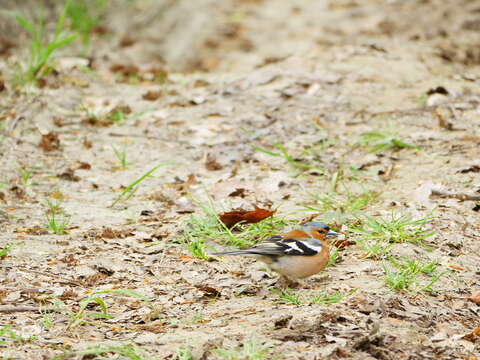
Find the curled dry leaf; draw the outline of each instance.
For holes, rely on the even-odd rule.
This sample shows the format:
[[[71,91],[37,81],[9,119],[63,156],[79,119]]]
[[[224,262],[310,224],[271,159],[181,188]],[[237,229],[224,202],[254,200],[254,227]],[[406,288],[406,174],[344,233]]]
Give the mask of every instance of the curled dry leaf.
[[[230,197],[240,197],[244,198],[246,195],[247,190],[244,188],[236,188],[234,191],[227,195]]]
[[[338,248],[341,249],[345,248],[346,247],[351,246],[357,244],[353,241],[352,241],[345,239],[341,239],[343,240],[338,240],[333,242],[333,245]]]
[[[266,218],[270,217],[274,214],[275,210],[262,209],[255,205],[255,209],[250,211],[240,210],[222,213],[218,215],[221,221],[229,228],[233,227],[236,224],[240,222],[252,223],[256,223]]]
[[[49,152],[57,150],[59,150],[60,146],[60,141],[57,133],[53,132],[50,132],[46,134],[43,134],[40,142],[39,145],[45,152]]]
[[[161,93],[160,91],[150,90],[143,94],[142,97],[143,99],[149,101],[154,101],[161,97]]]
[[[203,292],[205,297],[218,297],[221,295],[221,291],[213,287],[206,285],[197,286],[197,288]]]
[[[223,166],[219,163],[218,163],[216,159],[213,155],[209,154],[207,157],[205,164],[206,169],[210,171],[214,171],[223,169]]]
[[[58,178],[69,181],[76,182],[80,181],[80,177],[75,175],[75,170],[71,168],[67,168],[65,171],[57,175]]]

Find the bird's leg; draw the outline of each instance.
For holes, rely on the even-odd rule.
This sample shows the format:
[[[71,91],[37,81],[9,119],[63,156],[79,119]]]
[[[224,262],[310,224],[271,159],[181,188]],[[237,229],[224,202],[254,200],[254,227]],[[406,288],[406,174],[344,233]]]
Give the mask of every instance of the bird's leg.
[[[291,287],[292,288],[297,287],[300,283],[296,281],[292,280],[287,277],[283,275],[281,275],[276,285],[281,288]]]

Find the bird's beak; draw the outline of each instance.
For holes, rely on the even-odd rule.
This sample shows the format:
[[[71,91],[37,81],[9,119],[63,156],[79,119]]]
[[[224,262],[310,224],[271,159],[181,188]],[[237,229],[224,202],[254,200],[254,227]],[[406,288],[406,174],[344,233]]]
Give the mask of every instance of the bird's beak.
[[[329,230],[326,235],[326,238],[333,238],[338,236],[339,234],[340,233],[330,230]]]

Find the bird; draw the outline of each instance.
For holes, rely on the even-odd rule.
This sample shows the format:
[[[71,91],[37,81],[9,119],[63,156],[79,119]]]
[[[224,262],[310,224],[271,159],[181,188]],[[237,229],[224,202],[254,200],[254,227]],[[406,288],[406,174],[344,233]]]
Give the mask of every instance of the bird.
[[[238,250],[210,253],[215,256],[230,255],[251,255],[268,265],[270,269],[280,274],[283,280],[288,284],[295,284],[297,280],[305,278],[318,273],[324,269],[327,265],[329,260],[329,239],[336,237],[339,233],[331,230],[329,226],[316,221],[312,221],[302,225],[298,228],[281,235],[274,235],[252,247]]]

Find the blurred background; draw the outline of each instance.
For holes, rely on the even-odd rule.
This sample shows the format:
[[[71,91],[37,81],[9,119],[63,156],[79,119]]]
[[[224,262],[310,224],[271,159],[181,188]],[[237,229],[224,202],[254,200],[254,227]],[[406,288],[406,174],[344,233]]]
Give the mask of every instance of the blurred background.
[[[27,0],[22,1],[2,0],[0,20],[0,55],[19,54],[18,50],[28,48],[31,34],[14,16],[19,15],[34,24],[45,23],[43,41],[47,41],[55,31],[61,13],[68,7],[62,32],[79,35],[74,41],[56,50],[72,56],[86,56],[96,68],[111,67],[112,63],[131,64],[138,66],[161,66],[171,71],[245,71],[293,55],[327,53],[331,47],[349,45],[363,45],[376,47],[380,51],[399,42],[407,46],[428,45],[423,55],[437,57],[443,61],[465,65],[480,63],[480,2],[465,0],[415,0],[407,1],[363,0],[318,1],[308,0],[291,1],[255,0],[90,0],[51,1]]]

